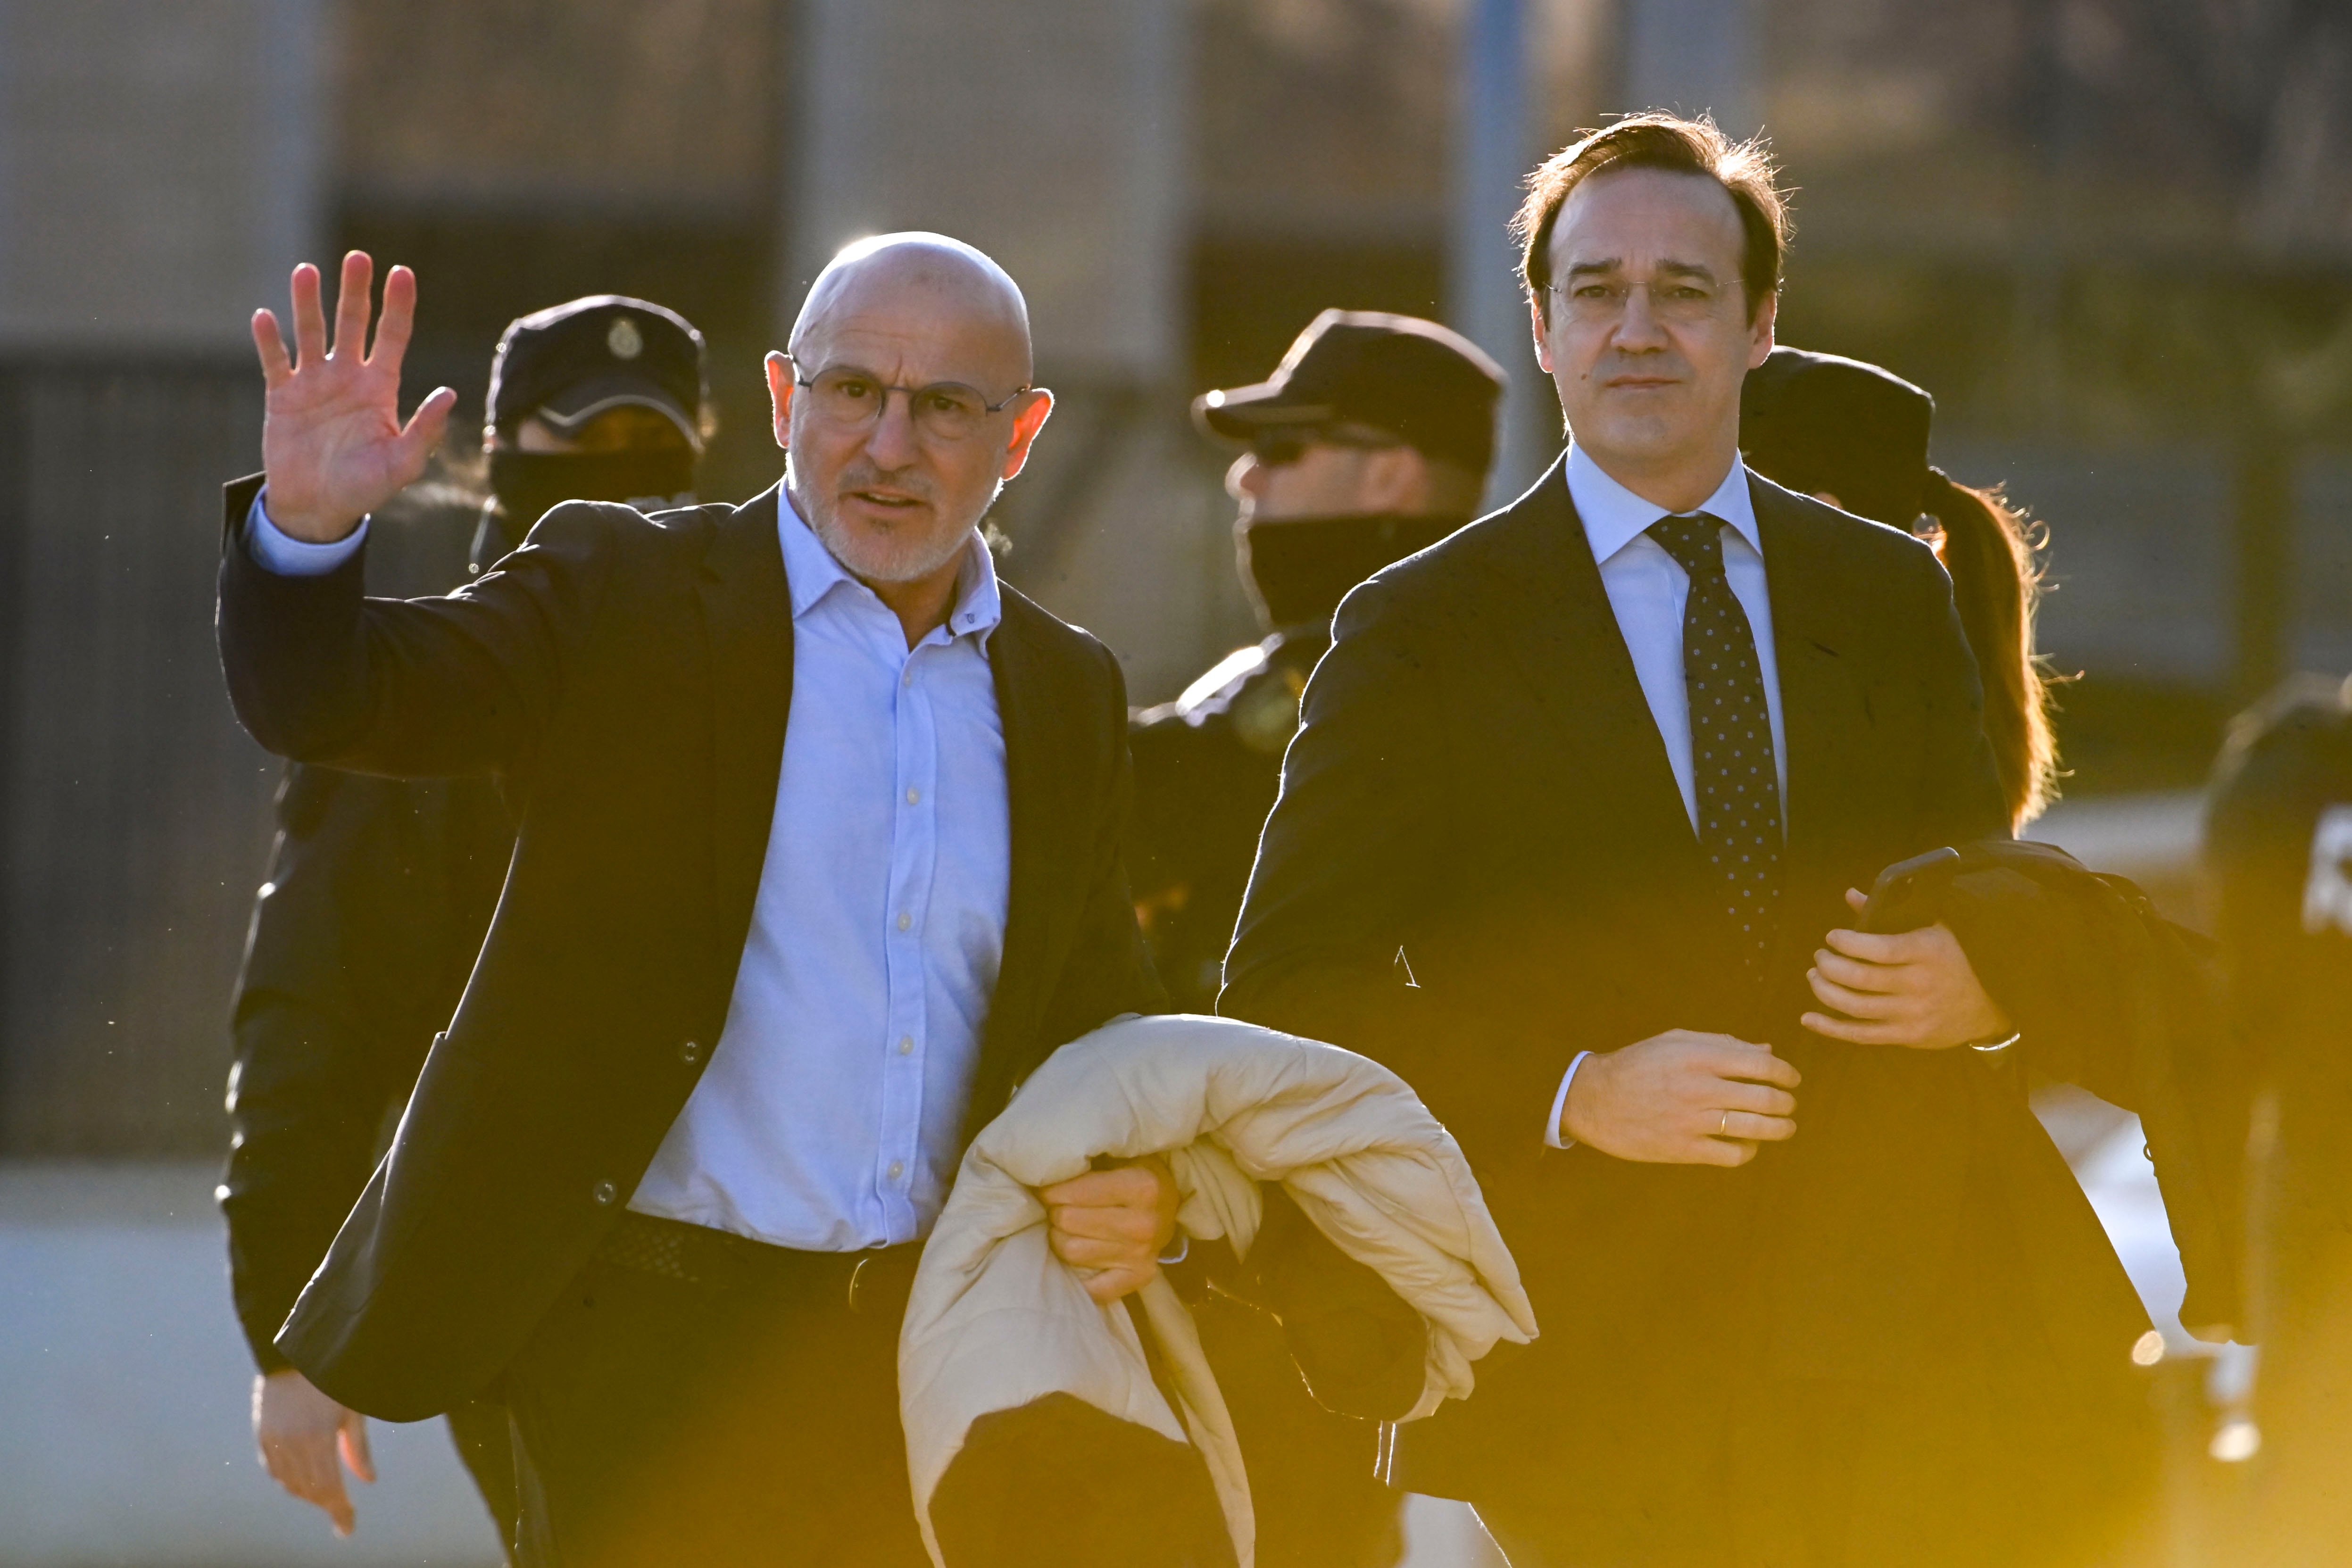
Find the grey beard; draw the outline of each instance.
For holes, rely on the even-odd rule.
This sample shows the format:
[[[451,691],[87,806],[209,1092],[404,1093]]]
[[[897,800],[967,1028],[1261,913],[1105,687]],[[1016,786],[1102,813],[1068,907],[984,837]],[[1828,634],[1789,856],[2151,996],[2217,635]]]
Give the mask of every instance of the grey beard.
[[[799,496],[788,464],[786,481],[789,498],[835,559],[854,576],[866,582],[900,582],[919,580],[942,568],[968,547],[981,522],[1003,489],[1002,479],[994,486],[975,518],[935,548],[908,559],[909,546],[896,535],[879,549],[873,549],[869,541],[848,537],[828,507],[818,507]]]
[[[877,549],[873,539],[849,538],[828,515],[811,517],[811,527],[828,551],[849,573],[866,582],[905,582],[925,578],[948,564],[966,549],[975,530],[969,527],[941,544],[910,559],[911,543],[894,538]]]

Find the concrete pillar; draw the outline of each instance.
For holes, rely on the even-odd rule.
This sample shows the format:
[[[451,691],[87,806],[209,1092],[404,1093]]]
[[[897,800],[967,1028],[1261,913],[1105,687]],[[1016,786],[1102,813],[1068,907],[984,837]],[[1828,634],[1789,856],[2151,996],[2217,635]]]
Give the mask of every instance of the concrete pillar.
[[[1457,82],[1453,198],[1447,256],[1446,300],[1449,323],[1496,358],[1511,378],[1498,415],[1497,447],[1486,499],[1489,507],[1504,506],[1531,484],[1562,444],[1558,400],[1534,355],[1527,301],[1516,271],[1519,254],[1507,227],[1523,194],[1523,182],[1539,155],[1528,89],[1537,70],[1527,0],[1473,0],[1465,13]]]
[[[792,37],[794,88],[784,256],[776,298],[781,342],[815,273],[842,245],[865,235],[914,228],[948,233],[991,253],[1023,287],[1030,309],[1040,380],[1056,392],[1057,408],[1024,473],[992,516],[1013,541],[1005,576],[1061,616],[1097,631],[1121,657],[1139,704],[1171,696],[1216,657],[1254,633],[1232,566],[1231,506],[1214,486],[1219,464],[1185,423],[1190,199],[1186,178],[1189,8],[1182,0],[1027,0],[1016,6],[982,6],[966,0],[803,0]]]
[[[1185,232],[1184,9],[1179,0],[1028,0],[1017,6],[980,6],[964,0],[805,0],[794,37],[796,93],[788,255],[777,308],[788,326],[814,273],[840,246],[863,235],[917,227],[949,233],[992,254],[1021,284],[1028,298],[1041,363],[1058,376],[1129,382],[1164,379],[1180,369],[1185,340],[1181,298]]]
[[[1709,112],[1722,130],[1738,140],[1759,130],[1762,111],[1759,0],[1624,0],[1622,28],[1622,86],[1618,105],[1627,110],[1666,109],[1691,116]]]
[[[284,306],[290,265],[316,254],[323,231],[322,103],[330,0],[0,0],[0,1149],[11,1155],[207,1154],[219,1150],[227,1000],[253,887],[264,872],[269,792],[279,768],[236,729],[226,705],[212,636],[211,584],[218,553],[205,497],[221,480],[256,465],[261,395],[246,323],[256,305]]]
[[[283,304],[286,274],[296,260],[314,255],[322,235],[325,152],[321,109],[328,0],[0,0],[0,349],[233,350],[247,341],[246,318],[257,304]]]

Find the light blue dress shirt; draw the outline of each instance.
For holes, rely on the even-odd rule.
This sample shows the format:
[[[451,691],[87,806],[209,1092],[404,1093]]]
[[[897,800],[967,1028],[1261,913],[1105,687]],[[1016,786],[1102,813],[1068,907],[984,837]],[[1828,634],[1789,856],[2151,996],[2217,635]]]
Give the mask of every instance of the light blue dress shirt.
[[[256,562],[270,572],[283,576],[326,575],[352,558],[362,547],[371,528],[371,519],[363,517],[352,532],[341,539],[321,544],[297,539],[280,530],[268,517],[265,505],[268,494],[267,486],[258,493],[247,517],[246,545]]]
[[[1669,511],[1637,496],[1607,474],[1582,448],[1571,444],[1565,465],[1567,485],[1598,567],[1603,588],[1664,748],[1695,834],[1698,817],[1681,639],[1689,581],[1682,567],[1645,530]],[[1731,526],[1723,549],[1727,580],[1750,622],[1762,678],[1786,830],[1787,751],[1765,559],[1745,465],[1735,460],[1717,490],[1695,512],[1705,512]],[[1588,1052],[1580,1052],[1563,1075],[1546,1125],[1546,1144],[1566,1148],[1558,1129],[1570,1083]]]
[[[847,1250],[914,1240],[927,1232],[945,1201],[1003,949],[1010,886],[1010,831],[1003,738],[986,643],[1001,619],[1001,595],[990,555],[976,535],[969,542],[950,620],[909,650],[896,615],[833,559],[780,490],[779,524],[793,620],[793,688],[776,808],[753,916],[724,1026],[706,1070],[630,1200],[630,1208],[806,1250]],[[257,500],[247,546],[265,569],[299,573],[330,571],[359,548],[359,533],[333,546],[302,546],[272,526]]]
[[[1604,590],[1664,747],[1695,834],[1697,814],[1682,643],[1683,621],[1689,586],[1686,573],[1645,530],[1669,512],[1637,496],[1606,473],[1582,448],[1571,445],[1566,467],[1568,486],[1594,555]],[[1692,513],[1705,512],[1731,526],[1723,553],[1727,584],[1746,612],[1755,638],[1786,821],[1787,769],[1785,735],[1765,560],[1745,466],[1735,461],[1718,488]]]

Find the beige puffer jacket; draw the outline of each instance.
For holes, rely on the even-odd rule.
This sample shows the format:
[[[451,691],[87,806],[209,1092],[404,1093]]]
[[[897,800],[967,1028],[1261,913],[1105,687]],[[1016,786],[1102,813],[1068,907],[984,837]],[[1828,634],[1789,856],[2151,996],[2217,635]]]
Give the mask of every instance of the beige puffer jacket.
[[[1377,1270],[1428,1326],[1427,1378],[1411,1420],[1472,1392],[1472,1365],[1500,1340],[1528,1343],[1538,1328],[1511,1259],[1457,1145],[1395,1073],[1354,1053],[1234,1020],[1184,1015],[1119,1019],[1063,1047],[1039,1068],[968,1150],[951,1196],[923,1254],[900,1336],[898,1380],[914,1495],[926,1542],[941,1561],[929,1513],[932,1494],[975,1418],[1061,1392],[1202,1452],[1244,1568],[1252,1563],[1253,1521],[1246,1479],[1229,1418],[1186,1309],[1162,1278],[1138,1297],[1181,1407],[1172,1411],[1152,1378],[1131,1317],[1120,1305],[1099,1307],[1047,1247],[1047,1214],[1034,1191],[1086,1172],[1093,1157],[1166,1154],[1182,1192],[1180,1226],[1193,1239],[1224,1239],[1244,1256],[1259,1228],[1261,1181],[1281,1181],[1310,1220],[1344,1251]]]

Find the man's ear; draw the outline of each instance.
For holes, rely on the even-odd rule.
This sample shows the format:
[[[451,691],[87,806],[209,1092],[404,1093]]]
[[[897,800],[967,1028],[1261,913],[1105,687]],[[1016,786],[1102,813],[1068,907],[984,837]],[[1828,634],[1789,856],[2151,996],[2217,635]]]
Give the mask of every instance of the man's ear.
[[[1024,395],[1026,401],[1016,412],[1013,431],[1007,447],[1001,476],[1006,481],[1017,476],[1024,465],[1032,444],[1050,415],[1054,403],[1053,394],[1046,389],[1037,388]]]
[[[1768,296],[1759,308],[1751,330],[1751,345],[1747,367],[1751,370],[1760,366],[1774,348],[1777,316],[1778,293]]]
[[[1541,296],[1531,294],[1528,301],[1533,342],[1538,361],[1542,371],[1548,375],[1554,371],[1548,342],[1547,324]]]
[[[794,370],[791,361],[781,351],[772,350],[765,356],[764,368],[772,401],[773,434],[778,446],[789,448],[789,407],[793,392],[796,389]]]

